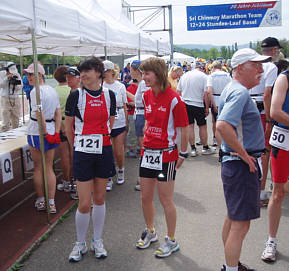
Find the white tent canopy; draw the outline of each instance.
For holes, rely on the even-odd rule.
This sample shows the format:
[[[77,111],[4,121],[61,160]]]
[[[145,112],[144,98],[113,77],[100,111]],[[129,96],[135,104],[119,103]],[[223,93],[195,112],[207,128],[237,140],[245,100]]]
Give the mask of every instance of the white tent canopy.
[[[84,0],[80,2],[76,0],[26,0],[22,2],[13,0],[2,0],[0,8],[0,51],[5,52],[9,51],[14,54],[32,55],[31,40],[31,29],[35,28],[37,43],[37,47],[40,53],[60,54],[71,55],[92,55],[90,54],[104,55],[104,46],[112,53],[118,53],[135,54],[140,50],[144,52],[156,52],[160,49],[167,52],[167,47],[164,43],[161,47],[158,42],[152,39],[145,33],[132,24],[129,20],[121,19],[117,20],[105,12],[96,0]]]
[[[176,65],[179,61],[182,64],[185,60],[188,63],[195,63],[195,58],[191,56],[183,54],[178,52],[174,52],[173,55],[173,60]],[[168,55],[161,57],[166,61],[170,61],[170,55]]]
[[[139,60],[139,56],[137,55],[129,58],[126,58],[124,61],[124,66],[125,66],[129,63],[133,62],[135,60]],[[147,59],[151,57],[156,57],[155,55],[147,54],[144,54],[140,55],[140,60],[142,60],[142,61]]]

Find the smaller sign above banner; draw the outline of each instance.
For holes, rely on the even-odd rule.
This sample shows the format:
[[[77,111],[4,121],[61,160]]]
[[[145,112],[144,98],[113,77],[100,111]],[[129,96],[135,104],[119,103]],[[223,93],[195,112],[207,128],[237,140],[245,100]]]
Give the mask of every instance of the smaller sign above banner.
[[[245,3],[199,6],[187,6],[187,30],[190,31],[202,30],[225,29],[241,28],[264,27],[282,26],[281,0],[279,1]]]

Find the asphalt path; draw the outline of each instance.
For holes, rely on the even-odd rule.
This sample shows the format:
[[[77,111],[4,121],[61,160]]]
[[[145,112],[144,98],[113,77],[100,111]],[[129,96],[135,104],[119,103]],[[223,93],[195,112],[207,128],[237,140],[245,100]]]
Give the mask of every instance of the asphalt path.
[[[134,246],[145,226],[140,203],[140,193],[134,190],[138,174],[138,159],[126,158],[125,175],[126,182],[122,185],[114,185],[113,190],[107,194],[107,199],[106,203],[107,209],[105,225],[103,236],[104,244],[109,256],[103,260],[96,259],[92,252],[87,253],[79,263],[68,263],[68,257],[76,238],[74,218],[74,212],[60,224],[56,225],[49,236],[30,256],[25,262],[22,271],[70,270],[135,271],[139,270],[178,271],[208,271],[219,270],[224,261],[223,245],[221,238],[221,231],[226,211],[220,176],[220,165],[216,154],[207,156],[201,155],[187,159],[177,173],[175,184],[175,201],[177,209],[177,228],[175,236],[180,245],[180,250],[166,259],[158,259],[153,256],[153,252],[158,248],[166,233],[165,219],[160,202],[156,195],[155,202],[156,211],[155,220],[155,225],[159,238],[159,242],[153,244],[148,249],[140,250]],[[261,218],[251,222],[251,228],[245,240],[240,260],[259,271],[289,271],[289,201],[287,197],[283,204],[282,216],[278,236],[278,259],[276,263],[270,264],[262,262],[260,258],[268,233],[267,208],[262,209]],[[91,224],[86,238],[89,245],[92,234]]]

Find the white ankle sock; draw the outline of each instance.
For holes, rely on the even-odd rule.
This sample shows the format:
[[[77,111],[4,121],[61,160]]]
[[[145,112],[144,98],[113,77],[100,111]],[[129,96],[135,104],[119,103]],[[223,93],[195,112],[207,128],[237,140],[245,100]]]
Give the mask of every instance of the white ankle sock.
[[[36,201],[37,203],[45,201],[45,198],[43,197],[38,197]]]
[[[267,195],[265,190],[261,190],[260,193],[260,198],[261,200],[266,198],[266,194]]]
[[[78,209],[77,209],[75,217],[76,230],[77,234],[77,241],[83,243],[86,241],[86,235],[89,224],[90,218],[90,213],[80,213]]]
[[[277,242],[277,238],[274,238],[269,236],[268,240],[269,242],[273,242],[276,243]]]
[[[51,205],[55,204],[55,199],[49,199],[49,204]]]
[[[104,225],[105,217],[106,210],[105,203],[102,205],[97,205],[93,204],[92,215],[93,226],[94,234],[94,240],[98,240],[101,239]]]
[[[226,271],[238,271],[238,266],[234,267],[230,267],[226,265]]]

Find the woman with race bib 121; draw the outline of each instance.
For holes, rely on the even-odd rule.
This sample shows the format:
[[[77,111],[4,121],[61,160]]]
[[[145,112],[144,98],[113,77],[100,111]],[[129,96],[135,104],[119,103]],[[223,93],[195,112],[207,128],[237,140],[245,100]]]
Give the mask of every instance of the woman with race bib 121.
[[[103,258],[107,256],[101,237],[104,225],[105,215],[106,210],[105,207],[106,185],[109,177],[114,176],[115,172],[112,148],[110,138],[110,133],[116,111],[116,102],[114,93],[103,87],[102,82],[104,70],[104,66],[100,59],[93,57],[89,57],[79,63],[78,68],[83,87],[71,92],[67,100],[65,116],[65,126],[66,134],[71,145],[74,146],[73,159],[73,165],[74,177],[77,183],[77,187],[79,202],[75,217],[77,240],[73,249],[69,256],[69,261],[74,262],[79,262],[88,249],[86,243],[86,235],[90,220],[91,200],[91,196],[93,193],[93,206],[92,210],[93,232],[93,238],[91,242],[91,250],[93,250],[96,258]],[[75,121],[75,137],[73,140],[73,123]]]

